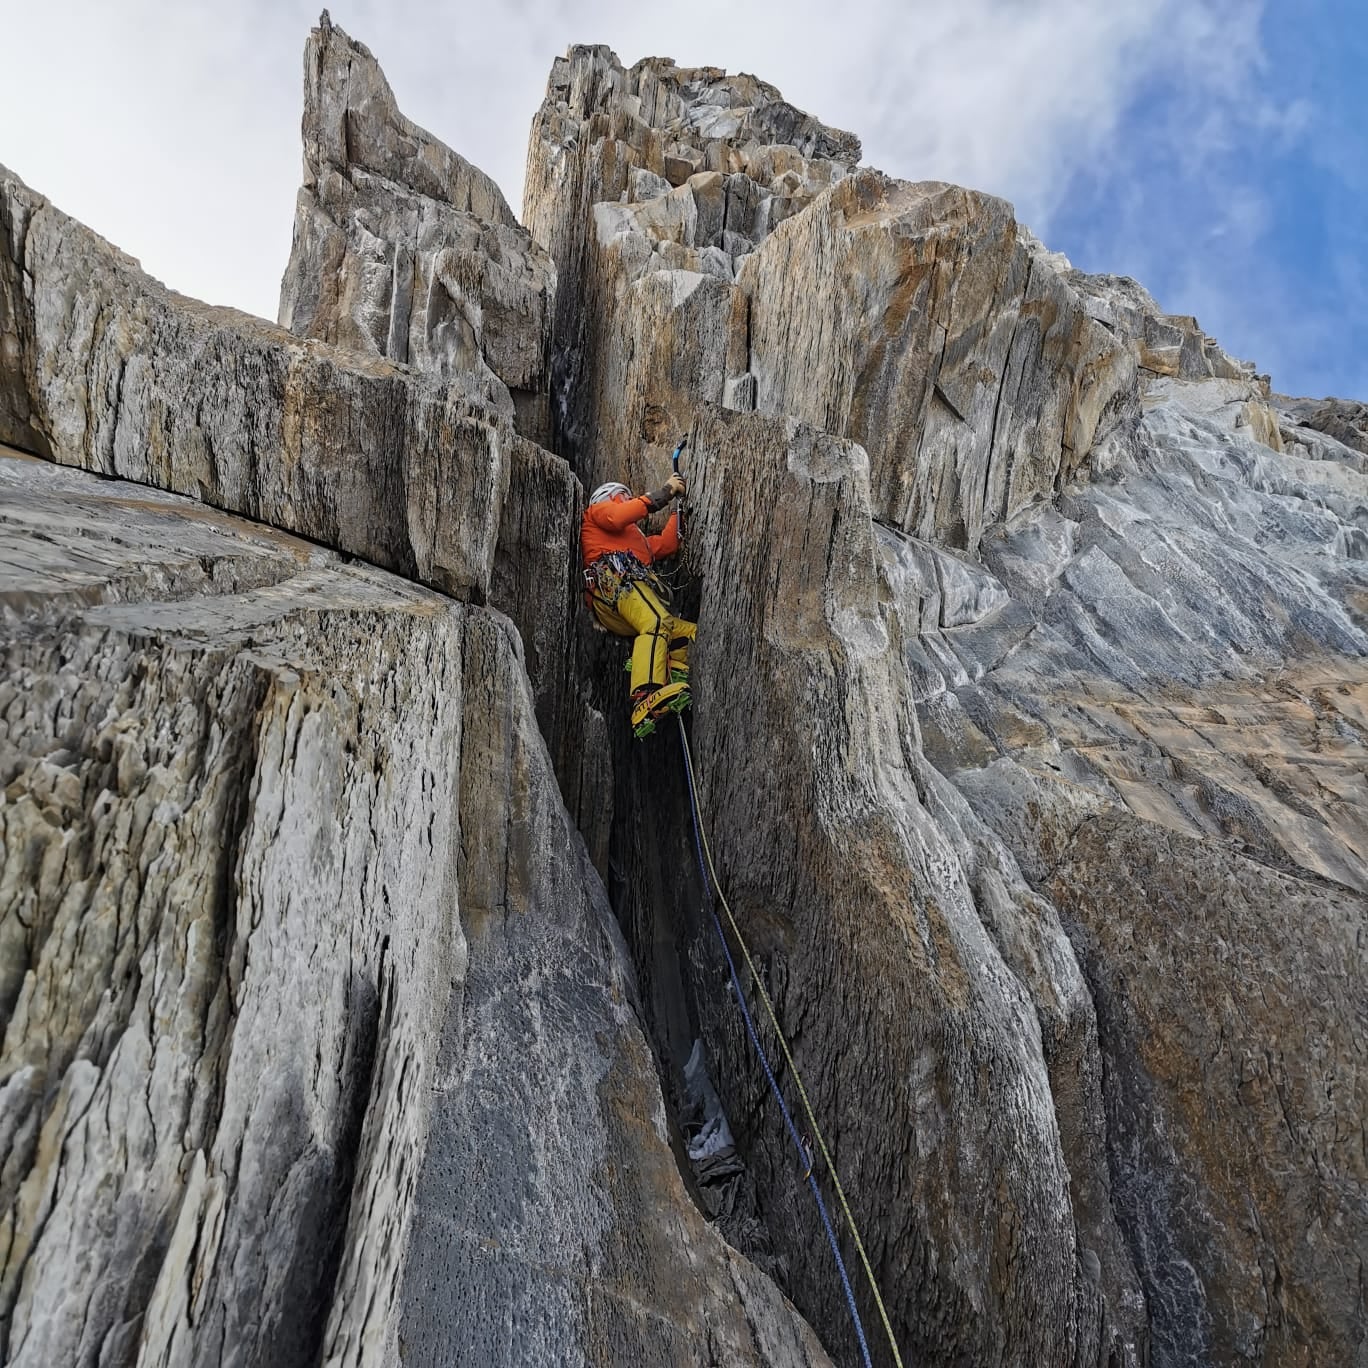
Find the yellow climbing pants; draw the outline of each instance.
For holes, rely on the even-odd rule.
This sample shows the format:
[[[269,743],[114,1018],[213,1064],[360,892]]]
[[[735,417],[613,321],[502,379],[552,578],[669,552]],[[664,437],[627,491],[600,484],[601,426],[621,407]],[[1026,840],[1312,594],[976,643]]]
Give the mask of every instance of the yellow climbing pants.
[[[697,631],[695,622],[674,617],[650,584],[638,581],[625,587],[614,605],[595,595],[591,602],[597,619],[607,630],[624,637],[635,637],[631,666],[631,689],[633,694],[644,685],[660,687],[669,682],[671,670],[687,669],[687,650]]]

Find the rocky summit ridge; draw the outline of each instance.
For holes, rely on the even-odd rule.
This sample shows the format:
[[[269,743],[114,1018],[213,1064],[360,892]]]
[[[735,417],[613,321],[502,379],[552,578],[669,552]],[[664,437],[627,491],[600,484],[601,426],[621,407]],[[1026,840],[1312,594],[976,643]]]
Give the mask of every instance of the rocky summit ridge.
[[[862,1361],[845,1294],[796,1155],[748,1039],[695,867],[685,773],[670,734],[630,739],[620,640],[592,631],[578,600],[577,529],[587,489],[608,478],[654,488],[687,431],[688,525],[679,601],[699,621],[689,731],[710,855],[753,959],[740,980],[772,1059],[781,1026],[864,1241],[866,1271],[823,1171],[871,1361],[881,1365],[1368,1365],[1368,443],[1362,403],[1290,398],[1132,280],[1077,272],[987,193],[862,169],[858,139],[796,109],[761,79],[577,46],[555,61],[530,133],[522,223],[482,171],[404,116],[373,55],[324,16],[305,47],[304,172],[277,325],[181,297],[0,167],[0,1361],[18,1365],[826,1364]]]

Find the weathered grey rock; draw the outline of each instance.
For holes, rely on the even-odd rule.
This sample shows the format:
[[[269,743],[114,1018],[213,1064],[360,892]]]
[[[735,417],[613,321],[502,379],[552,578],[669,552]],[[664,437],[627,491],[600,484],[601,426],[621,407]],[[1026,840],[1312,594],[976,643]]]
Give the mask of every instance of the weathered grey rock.
[[[672,1156],[651,1056],[634,1015],[634,986],[599,882],[559,800],[510,623],[282,535],[155,492],[11,457],[0,460],[5,665],[0,700],[4,1076],[0,1081],[0,1297],[7,1363],[346,1364],[529,1361],[633,1364],[710,1362],[824,1364],[821,1346],[766,1279],[719,1239],[689,1202]]]
[[[570,793],[579,785],[585,720],[565,691],[568,620],[581,489],[566,464],[515,433],[508,389],[486,369],[429,376],[386,360],[298,339],[268,323],[231,310],[214,309],[166,290],[131,260],[8,174],[0,172],[0,351],[15,364],[0,375],[0,429],[20,445],[64,463],[182,493],[295,533],[460,597],[505,608],[526,640],[540,714]],[[480,206],[479,172],[466,168],[475,180],[466,197]],[[455,196],[455,171],[443,182]]]
[[[1357,452],[1368,455],[1368,404],[1331,398],[1320,400],[1286,398],[1279,395],[1277,402],[1278,411],[1294,425],[1323,433]]]
[[[1084,467],[1094,446],[1125,435],[1135,409],[1135,368],[1127,347],[1089,317],[1071,287],[1020,243],[1011,207],[1001,200],[937,183],[910,185],[867,171],[848,178],[780,227],[746,259],[738,277],[748,300],[749,369],[755,374],[757,411],[791,415],[862,443],[870,455],[874,510],[881,519],[932,541],[974,549],[985,529],[1052,493]]]
[[[594,450],[610,446],[598,425],[613,402],[601,396],[597,368],[611,353],[630,349],[614,345],[612,327],[634,327],[628,310],[607,315],[594,297],[607,289],[623,291],[637,278],[656,270],[680,270],[732,278],[735,251],[752,245],[855,165],[861,152],[858,138],[826,126],[786,103],[774,88],[750,76],[728,74],[718,68],[679,68],[666,59],[647,59],[626,70],[608,48],[575,46],[553,65],[545,99],[533,122],[524,195],[524,216],[530,232],[557,265],[558,299],[553,334],[553,379],[558,398],[557,449],[570,457],[583,478],[594,465]],[[595,255],[624,233],[638,235],[626,280],[613,282]],[[636,456],[636,438],[630,449],[612,450],[612,460]],[[668,426],[687,425],[687,411],[672,413]],[[639,206],[619,214],[595,206],[620,204]],[[628,404],[629,429],[643,417]]]
[[[1205,334],[1193,316],[1166,314],[1144,287],[1130,277],[1077,272],[1061,253],[1045,253],[1047,258],[1078,292],[1091,316],[1131,342],[1139,365],[1147,375],[1193,380],[1212,378],[1236,380],[1255,379],[1256,364],[1230,357],[1213,338]],[[1041,247],[1034,236],[1023,230],[1022,237],[1033,249]],[[1266,377],[1262,384],[1267,395]]]
[[[0,198],[0,434],[60,461],[197,494],[200,505],[43,466],[0,462],[5,614],[0,817],[0,1310],[13,1362],[823,1362],[788,1293],[842,1362],[855,1352],[841,1288],[793,1151],[744,1034],[695,874],[674,738],[628,739],[621,641],[589,631],[570,574],[583,491],[564,461],[524,438],[552,301],[531,250],[488,180],[403,118],[370,55],[323,20],[309,47],[305,188],[283,308],[310,340],[172,295],[10,177]],[[1368,878],[1368,479],[1352,404],[1288,400],[1129,280],[1076,274],[987,195],[856,171],[858,143],[794,110],[756,79],[577,47],[555,67],[529,150],[528,221],[560,272],[554,319],[558,444],[584,477],[658,484],[669,447],[689,427],[695,760],[713,855],[833,1148],[908,1364],[1360,1364],[1368,1241],[1361,943]],[[706,1055],[735,1143],[689,1173],[693,1053]],[[204,506],[241,509],[438,587],[452,600]],[[844,1244],[876,1362],[891,1361],[857,1257]],[[553,761],[583,841],[549,781]]]
[[[358,1333],[386,1334],[409,1214],[408,1177],[422,1155],[432,1063],[427,1047],[464,956],[456,892],[461,697],[456,690],[466,619],[459,606],[296,541],[154,492],[9,458],[1,463],[5,577],[4,762],[4,1041],[3,1300],[9,1363],[298,1363],[318,1352],[354,1190],[368,1221],[365,1295],[347,1304]]]
[[[554,72],[529,150],[528,221],[561,273],[555,356],[564,400],[560,439],[584,478],[653,482],[678,434],[706,403],[773,414],[773,423],[709,416],[694,426],[692,571],[702,577],[695,734],[720,863],[857,1190],[869,1193],[877,1266],[904,1349],[929,1362],[1203,1362],[1242,1353],[1270,1363],[1346,1353],[1362,1313],[1348,1281],[1284,1252],[1303,1238],[1309,1178],[1259,1205],[1260,1239],[1234,1228],[1230,1211],[1153,1227],[1140,1191],[1196,1194],[1240,1107],[1222,1092],[1202,1127],[1183,1114],[1176,1065],[1137,1101],[1135,1035],[1117,1031],[1110,993],[1101,1030],[1092,997],[1116,974],[1142,999],[1150,963],[1086,929],[1106,914],[1107,852],[1098,846],[1086,914],[1050,880],[1059,845],[1075,824],[1125,802],[1138,814],[1127,870],[1165,861],[1171,808],[1201,840],[1238,833],[1244,855],[1359,886],[1364,852],[1359,707],[1364,506],[1356,459],[1270,400],[1266,381],[1127,279],[1084,276],[1029,237],[1002,202],[948,186],[900,184],[842,163],[824,188],[802,169],[783,215],[751,149],[682,138],[679,105],[656,109],[608,52],[576,49]],[[657,870],[686,858],[660,833],[658,780],[620,752],[615,843],[624,870],[615,892],[663,1056],[676,1070],[698,1019],[788,1287],[833,1344],[850,1349],[825,1250],[790,1178],[785,1139],[737,1031],[707,927]],[[1310,644],[1333,657],[1312,719],[1278,707],[1257,681]],[[1351,1249],[1363,1240],[1361,1181],[1350,1151],[1321,1182]],[[1277,1148],[1236,1144],[1231,1162],[1251,1191],[1277,1188]],[[1201,708],[1232,679],[1246,703],[1223,746]],[[1289,1004],[1347,1000],[1316,977],[1346,959],[1332,950],[1289,990]],[[1252,1259],[1296,1275],[1260,1301],[1234,1271]],[[1177,764],[1129,744],[1141,728],[1202,747]],[[1361,1086],[1342,1040],[1330,1066],[1354,1111]],[[1188,980],[1196,1004],[1222,956],[1214,949]],[[1259,761],[1228,753],[1253,728],[1268,751]],[[1302,746],[1326,758],[1327,795]],[[1209,1052],[1206,1017],[1182,1027]],[[1198,1297],[1174,1298],[1188,1265]],[[1050,899],[1064,900],[1078,954]]]
[[[1009,594],[977,622],[946,631],[934,621],[933,599],[890,559],[889,590],[902,598],[904,620],[923,623],[912,672],[925,751],[1011,847],[1036,888],[1058,906],[1085,971],[1098,1018],[1115,1209],[1142,1278],[1156,1364],[1359,1362],[1365,1297],[1354,1271],[1368,1248],[1368,1166],[1358,1134],[1368,1099],[1360,1042],[1368,993],[1360,944],[1368,883],[1368,482],[1353,453],[1324,437],[1318,459],[1270,450],[1244,421],[1245,382],[1158,385],[1148,403],[1136,459],[1068,494],[1048,517],[1024,517],[985,543],[986,572]]]
[[[544,442],[548,433],[548,359],[556,273],[547,258],[518,224],[492,180],[401,114],[382,72],[369,50],[332,24],[325,14],[305,50],[304,183],[299,193],[291,258],[282,283],[279,322],[294,333],[412,366],[445,379],[478,372],[493,389],[510,391],[522,434]]]
[[[485,597],[508,477],[511,407],[469,375],[438,383],[385,362],[301,342],[277,327],[231,310],[211,308],[165,290],[128,258],[5,172],[0,174],[0,269],[10,310],[0,327],[18,361],[27,415],[17,406],[6,413],[5,427],[22,446],[50,453],[60,463],[168,489],[297,533],[461,596]]]
[[[1148,1297],[1156,1363],[1356,1363],[1363,1360],[1364,1290],[1358,1271],[1368,1243],[1368,1173],[1360,1125],[1368,1107],[1361,1045],[1368,1022],[1368,983],[1361,948],[1368,923],[1368,901],[1119,813],[1088,820],[1058,851],[1047,889],[1072,929],[1099,1017],[1116,1206],[1131,1237]]]

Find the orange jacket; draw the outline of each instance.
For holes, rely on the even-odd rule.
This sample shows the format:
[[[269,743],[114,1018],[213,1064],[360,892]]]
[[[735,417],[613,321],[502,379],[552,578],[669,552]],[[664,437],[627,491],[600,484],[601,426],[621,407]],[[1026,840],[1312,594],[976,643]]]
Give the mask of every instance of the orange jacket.
[[[678,521],[677,514],[672,514],[659,534],[648,536],[636,525],[653,511],[651,504],[644,496],[618,501],[607,500],[587,506],[582,524],[581,539],[582,566],[587,567],[604,554],[615,551],[626,551],[645,565],[651,565],[656,558],[671,555],[679,549]]]

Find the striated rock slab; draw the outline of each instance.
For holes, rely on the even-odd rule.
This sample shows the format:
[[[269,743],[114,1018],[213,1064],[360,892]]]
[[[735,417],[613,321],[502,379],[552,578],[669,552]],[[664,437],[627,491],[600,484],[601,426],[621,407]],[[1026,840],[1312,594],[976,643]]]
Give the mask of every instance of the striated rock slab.
[[[1332,398],[1318,400],[1282,398],[1278,398],[1278,410],[1294,428],[1308,429],[1324,434],[1338,443],[1368,457],[1368,404]],[[1368,469],[1365,464],[1359,463],[1359,470]],[[1296,440],[1295,436],[1289,434],[1289,440]]]
[[[474,377],[438,383],[382,362],[308,344],[259,319],[203,305],[166,290],[122,254],[7,173],[0,173],[0,269],[7,312],[0,322],[25,398],[3,420],[18,445],[45,452],[60,463],[157,486],[280,527],[461,596],[486,596],[509,467],[511,406],[501,410]]]
[[[1111,812],[1087,821],[1059,850],[1047,887],[1070,928],[1097,1004],[1118,1212],[1131,1236],[1150,1306],[1155,1362],[1353,1363],[1363,1353],[1364,1289],[1357,1269],[1368,1241],[1365,1218],[1368,1171],[1360,1124],[1368,1109],[1362,1045],[1368,1021],[1368,983],[1361,948],[1368,925],[1368,899],[1268,868],[1238,854]]]
[[[304,183],[299,193],[291,258],[282,283],[279,320],[290,332],[408,365],[444,380],[479,373],[490,388],[510,396],[521,433],[537,441],[547,441],[550,329],[555,287],[555,268],[517,223],[493,180],[403,116],[372,53],[331,23],[325,14],[305,50]]]
[[[4,535],[3,876],[4,1167],[0,1177],[1,1306],[11,1364],[303,1362],[317,1353],[343,1252],[349,1202],[368,1210],[369,1296],[349,1305],[358,1329],[383,1335],[401,1272],[397,1249],[412,1210],[405,1193],[424,1148],[431,1037],[465,954],[457,913],[459,678],[465,609],[296,541],[154,492],[9,458],[0,463]]]
[[[417,1193],[399,1338],[405,1364],[446,1365],[456,1346],[471,1363],[680,1364],[826,1365],[829,1361],[818,1340],[763,1274],[723,1242],[687,1198],[672,1151],[653,1061],[637,1020],[625,949],[579,838],[566,818],[524,696],[517,659],[491,637],[480,650],[466,650],[464,689],[492,715],[466,732],[460,780],[462,812],[508,812],[508,822],[473,822],[462,831],[462,920],[471,955],[468,972],[448,1007],[434,1089],[431,1137]]]
[[[1368,1167],[1359,1124],[1368,1107],[1361,1043],[1368,992],[1361,951],[1368,876],[1368,486],[1356,453],[1314,432],[1279,455],[1245,422],[1248,382],[1160,383],[1148,399],[1137,457],[1061,499],[1057,512],[1018,520],[987,541],[974,577],[983,615],[949,629],[937,616],[933,585],[915,583],[890,556],[887,581],[906,622],[921,624],[907,658],[926,752],[1011,848],[1035,887],[1059,908],[1096,1003],[1115,1209],[1142,1279],[1156,1363],[1355,1363],[1367,1309],[1355,1269],[1368,1245]]]
[[[558,798],[509,623],[287,537],[169,496],[12,457],[0,459],[1,608],[6,620],[0,732],[0,941],[3,945],[0,1212],[0,1351],[9,1363],[294,1364],[450,1363],[453,1352],[586,1363],[697,1362],[700,1340],[712,1362],[826,1364],[820,1345],[771,1284],[708,1229],[686,1196],[672,1157],[650,1054],[634,1017],[634,988],[603,893]]]
[[[1140,368],[1146,375],[1192,381],[1206,379],[1255,380],[1256,365],[1230,357],[1200,326],[1192,315],[1167,315],[1143,286],[1130,277],[1086,273],[1074,269],[1062,254],[1046,253],[1046,258],[1060,271],[1085,302],[1089,315],[1131,342]],[[1041,246],[1030,234],[1022,234],[1034,248]],[[1267,377],[1262,377],[1263,393],[1267,395]]]
[[[938,183],[908,185],[867,170],[847,179],[779,228],[745,261],[738,276],[749,303],[749,354],[758,411],[792,416],[860,442],[869,453],[875,516],[928,540],[974,550],[984,530],[1053,492],[1086,465],[1093,446],[1125,434],[1135,408],[1135,367],[1128,348],[1092,319],[1065,280],[1020,242],[1011,208],[1002,200]]]

